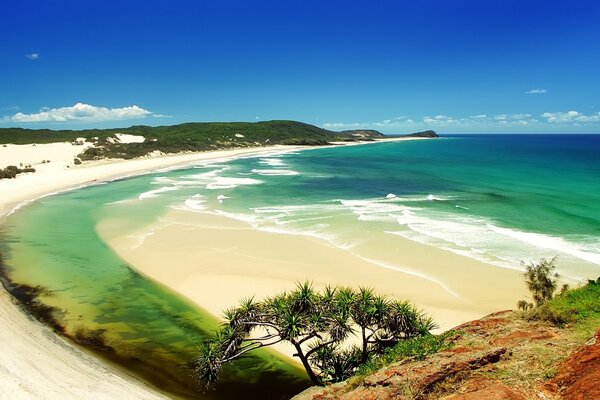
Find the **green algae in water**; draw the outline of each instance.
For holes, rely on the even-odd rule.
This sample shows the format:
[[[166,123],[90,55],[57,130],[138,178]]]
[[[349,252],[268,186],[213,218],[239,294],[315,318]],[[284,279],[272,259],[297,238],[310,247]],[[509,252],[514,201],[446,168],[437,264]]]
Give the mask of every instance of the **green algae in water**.
[[[54,314],[69,336],[82,339],[108,358],[116,361],[161,387],[179,396],[220,399],[249,398],[264,398],[266,390],[271,398],[288,398],[309,385],[303,373],[298,367],[266,351],[242,359],[225,368],[220,382],[214,391],[198,395],[190,365],[197,351],[197,343],[219,326],[216,319],[160,285],[141,276],[132,270],[101,241],[94,229],[100,215],[105,215],[104,204],[120,200],[147,186],[149,177],[141,177],[136,179],[94,186],[45,198],[12,215],[5,228],[5,272],[12,282],[46,289],[38,298],[44,303],[61,311]],[[127,220],[131,227],[142,226],[160,215],[161,207],[152,207],[136,212],[135,208],[128,211]]]

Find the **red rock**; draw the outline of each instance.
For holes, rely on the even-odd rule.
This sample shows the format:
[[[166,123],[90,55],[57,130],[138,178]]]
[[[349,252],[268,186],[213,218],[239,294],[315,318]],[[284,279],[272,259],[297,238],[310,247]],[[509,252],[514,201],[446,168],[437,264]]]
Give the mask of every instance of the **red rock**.
[[[554,339],[558,337],[557,333],[554,332],[548,329],[542,329],[540,330],[536,330],[524,331],[522,330],[516,331],[508,335],[490,341],[490,344],[495,345],[501,346],[512,345],[516,345],[523,344],[529,341],[536,340],[543,340]]]
[[[574,351],[560,366],[557,375],[549,382],[545,385],[546,389],[559,394],[564,400],[583,400],[600,399],[600,329],[595,336],[595,342],[589,345],[583,346]]]
[[[512,388],[507,386],[498,380],[482,378],[479,378],[468,381],[465,385],[464,383],[462,387],[461,393],[446,397],[442,400],[527,400],[528,398],[522,393]]]

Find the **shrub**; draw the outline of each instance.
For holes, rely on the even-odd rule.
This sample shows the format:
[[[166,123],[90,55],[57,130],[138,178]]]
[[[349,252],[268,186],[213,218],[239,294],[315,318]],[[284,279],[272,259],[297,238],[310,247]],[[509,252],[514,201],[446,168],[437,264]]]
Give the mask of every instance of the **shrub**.
[[[525,282],[532,296],[533,304],[524,300],[518,301],[517,306],[520,310],[527,311],[535,307],[539,307],[547,301],[552,299],[557,287],[557,280],[558,274],[554,272],[556,256],[550,260],[542,259],[537,263],[525,264],[526,270],[524,274],[525,278]]]

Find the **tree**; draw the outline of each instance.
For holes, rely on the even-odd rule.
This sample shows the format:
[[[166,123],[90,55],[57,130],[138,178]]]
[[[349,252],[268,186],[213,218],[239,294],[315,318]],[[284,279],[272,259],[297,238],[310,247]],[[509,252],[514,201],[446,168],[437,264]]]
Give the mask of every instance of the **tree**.
[[[216,381],[223,365],[240,357],[252,350],[282,342],[289,342],[295,349],[295,356],[299,358],[312,382],[317,385],[344,380],[350,376],[374,354],[381,354],[389,347],[403,340],[425,335],[435,328],[435,322],[407,302],[396,301],[374,294],[372,289],[362,288],[358,291],[342,287],[327,287],[320,293],[315,291],[310,283],[297,284],[296,289],[257,302],[252,298],[243,300],[239,306],[225,311],[225,321],[219,331],[211,338],[202,342],[196,362],[196,371],[200,380],[208,387]],[[361,344],[353,345],[352,337]]]
[[[526,270],[524,274],[526,284],[532,296],[533,303],[522,300],[517,303],[517,306],[520,310],[527,311],[535,307],[539,307],[547,301],[552,299],[556,290],[558,274],[554,272],[556,257],[549,260],[542,259],[537,263],[533,263],[525,264]],[[562,290],[564,291],[569,287],[564,285]]]

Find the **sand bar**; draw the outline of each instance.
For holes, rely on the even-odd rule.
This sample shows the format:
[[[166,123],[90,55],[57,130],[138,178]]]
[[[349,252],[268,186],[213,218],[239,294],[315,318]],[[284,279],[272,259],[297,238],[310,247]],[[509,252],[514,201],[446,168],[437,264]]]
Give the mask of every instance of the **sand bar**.
[[[409,299],[434,317],[443,331],[466,321],[472,320],[499,309],[513,308],[516,301],[524,295],[525,289],[519,272],[486,264],[470,258],[401,238],[394,238],[396,258],[394,264],[399,269],[394,269],[371,262],[369,258],[335,247],[320,239],[306,236],[257,231],[245,223],[221,216],[175,210],[171,210],[156,223],[131,234],[124,235],[118,220],[104,220],[97,228],[100,235],[119,255],[140,272],[180,293],[217,317],[226,309],[237,304],[243,297],[263,298],[293,288],[297,282],[309,280],[319,289],[327,285],[365,286],[374,288],[380,293],[400,299]],[[140,246],[139,236],[147,236]],[[144,235],[150,230],[154,233],[150,236]],[[381,249],[373,248],[374,254]]]
[[[151,399],[168,398],[135,378],[96,358],[88,355],[25,314],[4,289],[0,286],[0,341],[5,344],[0,354],[0,386],[3,398],[18,399],[62,399],[66,398],[89,399]],[[82,146],[74,146],[69,143],[55,143],[49,144],[0,146],[0,168],[10,165],[30,164],[37,169],[35,173],[21,174],[15,179],[0,179],[0,221],[17,206],[48,194],[125,176],[140,174],[162,168],[191,164],[203,161],[278,150],[293,150],[299,148],[290,146],[276,146],[160,156],[131,160],[111,160],[85,163],[79,166],[73,166],[73,158],[83,150]]]

